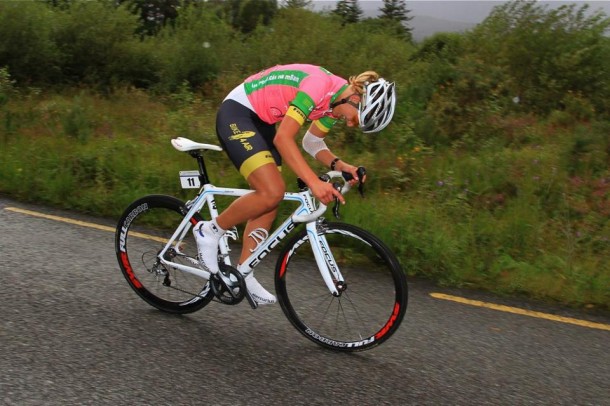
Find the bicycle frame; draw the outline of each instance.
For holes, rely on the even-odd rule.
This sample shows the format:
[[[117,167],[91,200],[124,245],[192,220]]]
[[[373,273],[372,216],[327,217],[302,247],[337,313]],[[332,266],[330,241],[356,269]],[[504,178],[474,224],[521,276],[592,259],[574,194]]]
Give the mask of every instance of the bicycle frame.
[[[296,228],[297,223],[305,223],[307,232],[314,257],[323,279],[330,292],[336,296],[340,295],[334,282],[345,282],[324,235],[318,232],[319,224],[318,220],[327,208],[321,203],[316,210],[314,198],[308,190],[301,192],[286,192],[282,200],[298,202],[299,204],[295,211],[262,242],[258,245],[244,263],[253,269],[288,235]],[[241,197],[254,191],[247,189],[217,187],[206,182],[202,187],[198,195],[194,200],[187,203],[188,212],[170,239],[158,255],[159,260],[163,265],[168,266],[208,279],[212,276],[210,271],[173,262],[165,258],[165,253],[173,246],[179,253],[179,243],[195,224],[194,215],[202,210],[204,205],[208,205],[209,212],[212,219],[219,215],[216,207],[215,196],[224,196]],[[229,236],[225,234],[219,243],[219,250],[225,264],[231,265],[228,242]],[[330,172],[336,174],[340,172]]]
[[[249,273],[277,248],[271,260],[277,301],[288,320],[306,338],[328,349],[350,352],[366,350],[381,344],[396,332],[405,315],[408,299],[408,288],[405,274],[398,259],[387,245],[372,233],[355,225],[340,223],[327,223],[322,217],[329,201],[313,192],[302,179],[297,179],[296,190],[284,193],[281,200],[292,204],[290,214],[277,222],[277,228],[270,230],[246,226],[239,251],[235,249],[241,242],[233,243],[229,239],[238,240],[237,228],[222,222],[224,215],[256,198],[259,193],[247,186],[242,189],[215,186],[208,176],[204,156],[209,151],[223,151],[220,147],[179,137],[170,140],[174,148],[195,158],[199,170],[179,170],[180,185],[184,189],[191,189],[191,199],[185,202],[169,195],[149,194],[134,201],[123,211],[115,230],[115,251],[122,273],[130,287],[146,302],[157,309],[174,314],[190,314],[203,308],[213,301],[226,305],[237,305],[245,299],[254,310],[261,304],[256,294],[258,286],[252,286]],[[366,168],[359,167],[349,172],[331,171],[317,176],[338,197],[334,201],[333,214],[338,220],[340,210],[339,201],[355,185],[363,196]],[[199,250],[211,236],[206,233],[202,238],[194,230],[211,217],[229,229],[212,246],[212,252]],[[225,200],[234,200],[242,199],[223,212]],[[205,230],[211,225],[205,222]]]

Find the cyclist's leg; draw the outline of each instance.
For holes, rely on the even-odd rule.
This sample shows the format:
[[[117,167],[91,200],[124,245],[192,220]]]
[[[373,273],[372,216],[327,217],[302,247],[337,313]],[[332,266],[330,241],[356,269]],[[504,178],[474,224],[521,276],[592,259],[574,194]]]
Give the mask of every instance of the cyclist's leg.
[[[255,242],[247,237],[252,229],[262,227],[268,230],[275,216],[276,208],[284,196],[285,184],[280,172],[281,159],[272,142],[275,132],[275,127],[264,122],[252,111],[233,101],[229,100],[223,103],[217,118],[217,134],[222,145],[236,167],[249,183],[254,192],[237,199],[215,219],[217,225],[223,229],[228,229],[249,220],[246,231],[246,242],[242,252],[242,259],[247,257]],[[250,273],[246,279],[247,289],[258,303],[275,303],[275,297],[265,290]],[[251,269],[244,269],[243,273],[248,274]]]
[[[226,100],[221,106],[217,115],[216,128],[217,136],[224,149],[235,166],[248,182],[255,192],[235,200],[216,220],[222,228],[227,229],[241,223],[258,218],[275,209],[284,196],[285,184],[281,175],[281,158],[273,143],[273,139],[275,135],[275,126],[264,122],[252,110],[233,100]]]
[[[242,264],[256,247],[258,243],[255,239],[248,236],[255,230],[261,228],[269,232],[277,214],[277,206],[283,197],[285,190],[285,185],[282,178],[282,181],[269,182],[268,174],[255,171],[246,178],[253,190],[261,190],[266,187],[271,183],[277,186],[277,190],[271,192],[275,197],[277,203],[271,211],[267,212],[256,218],[249,219],[244,232],[244,243],[239,263]],[[279,171],[281,171],[281,157],[273,143],[274,131],[269,131],[262,134],[267,142],[269,150],[278,166]],[[250,270],[244,270],[247,272]]]
[[[251,269],[247,264],[243,264],[243,260],[249,256],[250,248],[254,248],[256,242],[248,236],[252,229],[262,227],[268,231],[277,211],[276,207],[284,196],[284,182],[277,169],[274,165],[267,164],[254,171],[248,179],[254,191],[234,201],[226,210],[222,212],[216,220],[220,226],[228,228],[248,220],[244,237],[244,243],[238,269],[245,277],[246,288],[251,298],[258,304],[272,304],[276,302],[276,297],[265,289],[256,279]]]
[[[273,222],[277,214],[277,209],[273,210],[258,217],[259,218],[252,219],[248,221],[244,231],[244,240],[241,255],[239,261],[240,265],[248,257],[257,246],[258,244],[257,240],[251,237],[249,237],[253,231],[262,228],[268,232],[271,228]]]
[[[285,189],[285,183],[280,173],[274,164],[266,164],[251,173],[248,179],[254,192],[243,196],[232,202],[216,219],[218,223],[224,230],[250,220],[258,220],[262,217],[263,224],[268,222],[272,222],[273,218],[269,221],[267,214],[275,212],[278,205],[283,200]]]
[[[233,100],[226,100],[219,108],[216,121],[216,131],[219,140],[231,160],[241,173],[249,175],[253,171],[266,166],[271,167],[267,169],[273,177],[273,171],[277,172],[274,156],[268,150],[268,144],[263,134],[274,131],[273,127],[261,120],[252,110]],[[222,214],[218,218],[208,222],[201,222],[193,228],[197,242],[200,262],[213,273],[218,273],[217,255],[218,242],[226,230],[251,218],[257,217],[270,209],[263,208],[266,202],[262,200],[256,200],[257,196],[250,196],[229,210],[227,214]]]
[[[267,164],[252,172],[248,178],[254,192],[241,197],[233,202],[217,219],[218,223],[230,227],[248,220],[244,237],[244,241],[238,270],[245,275],[246,286],[253,299],[259,304],[271,304],[276,302],[275,296],[267,291],[255,278],[253,273],[248,265],[242,263],[250,254],[250,248],[256,247],[256,241],[248,237],[249,233],[255,229],[261,227],[268,231],[275,217],[278,203],[283,199],[285,187],[283,180],[276,166]]]

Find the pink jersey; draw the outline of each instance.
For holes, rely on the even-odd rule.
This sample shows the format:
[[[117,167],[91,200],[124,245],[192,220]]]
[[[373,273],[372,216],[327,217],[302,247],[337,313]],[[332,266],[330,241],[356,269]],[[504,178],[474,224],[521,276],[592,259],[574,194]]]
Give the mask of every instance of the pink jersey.
[[[282,120],[291,104],[296,107],[310,120],[320,120],[329,129],[336,120],[329,116],[330,105],[335,99],[347,86],[346,80],[331,73],[322,67],[305,64],[290,64],[288,65],[278,65],[255,74],[245,80],[244,85],[248,99],[257,115],[264,121],[270,124],[276,123]]]

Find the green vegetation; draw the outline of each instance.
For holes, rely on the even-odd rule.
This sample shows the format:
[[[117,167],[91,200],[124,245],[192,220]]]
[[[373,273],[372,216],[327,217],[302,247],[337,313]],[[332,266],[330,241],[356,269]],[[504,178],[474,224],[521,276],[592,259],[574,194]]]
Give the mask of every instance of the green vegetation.
[[[178,170],[195,169],[191,158],[172,149],[168,141],[177,135],[215,144],[214,114],[223,96],[247,75],[269,65],[298,61],[319,64],[344,77],[373,68],[398,84],[399,104],[393,123],[380,135],[367,136],[339,124],[327,142],[338,155],[369,168],[368,197],[349,196],[342,217],[377,234],[394,248],[409,274],[430,278],[441,284],[481,288],[503,294],[521,294],[581,307],[610,308],[610,82],[607,68],[610,64],[609,20],[603,13],[572,5],[550,10],[530,1],[517,1],[498,6],[486,20],[465,34],[440,33],[419,44],[411,43],[395,25],[372,20],[347,23],[333,13],[319,14],[298,7],[276,8],[272,19],[252,24],[253,11],[227,7],[249,2],[183,2],[175,16],[154,26],[142,26],[142,1],[58,1],[44,2],[0,2],[0,192],[23,201],[34,201],[115,218],[133,199],[152,192],[188,197],[179,187]],[[224,154],[209,154],[209,168],[216,184],[246,186]],[[292,173],[286,170],[287,184],[294,185]]]

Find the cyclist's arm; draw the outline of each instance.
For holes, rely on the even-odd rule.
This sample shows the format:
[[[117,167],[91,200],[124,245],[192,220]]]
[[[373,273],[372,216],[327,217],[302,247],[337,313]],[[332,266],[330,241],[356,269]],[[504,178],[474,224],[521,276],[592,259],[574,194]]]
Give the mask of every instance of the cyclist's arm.
[[[315,154],[314,158],[328,168],[336,157],[337,158],[323,141],[328,133],[328,129],[322,128],[315,120],[310,126],[307,133],[304,137],[303,146],[306,147],[306,144],[311,145],[309,149],[305,148],[309,154],[311,155]],[[319,141],[314,138],[312,137],[317,137]],[[311,150],[313,146],[314,151]]]
[[[352,182],[356,183],[358,180],[357,170],[358,168],[344,161],[338,157],[326,146],[324,148],[319,150],[315,155],[315,159],[320,162],[326,167],[330,168],[333,162],[337,159],[334,166],[334,170],[346,172],[350,173],[354,177]],[[313,136],[323,139],[329,132],[315,121],[314,121],[309,128],[308,132]],[[364,176],[363,183],[366,178]]]
[[[276,135],[274,139],[274,144],[283,158],[292,170],[308,185],[315,197],[323,203],[328,205],[336,195],[343,204],[344,199],[339,192],[334,189],[330,183],[320,181],[314,171],[310,168],[297,145],[296,138],[304,121],[305,117],[302,112],[292,105],[288,112],[279,125]]]

